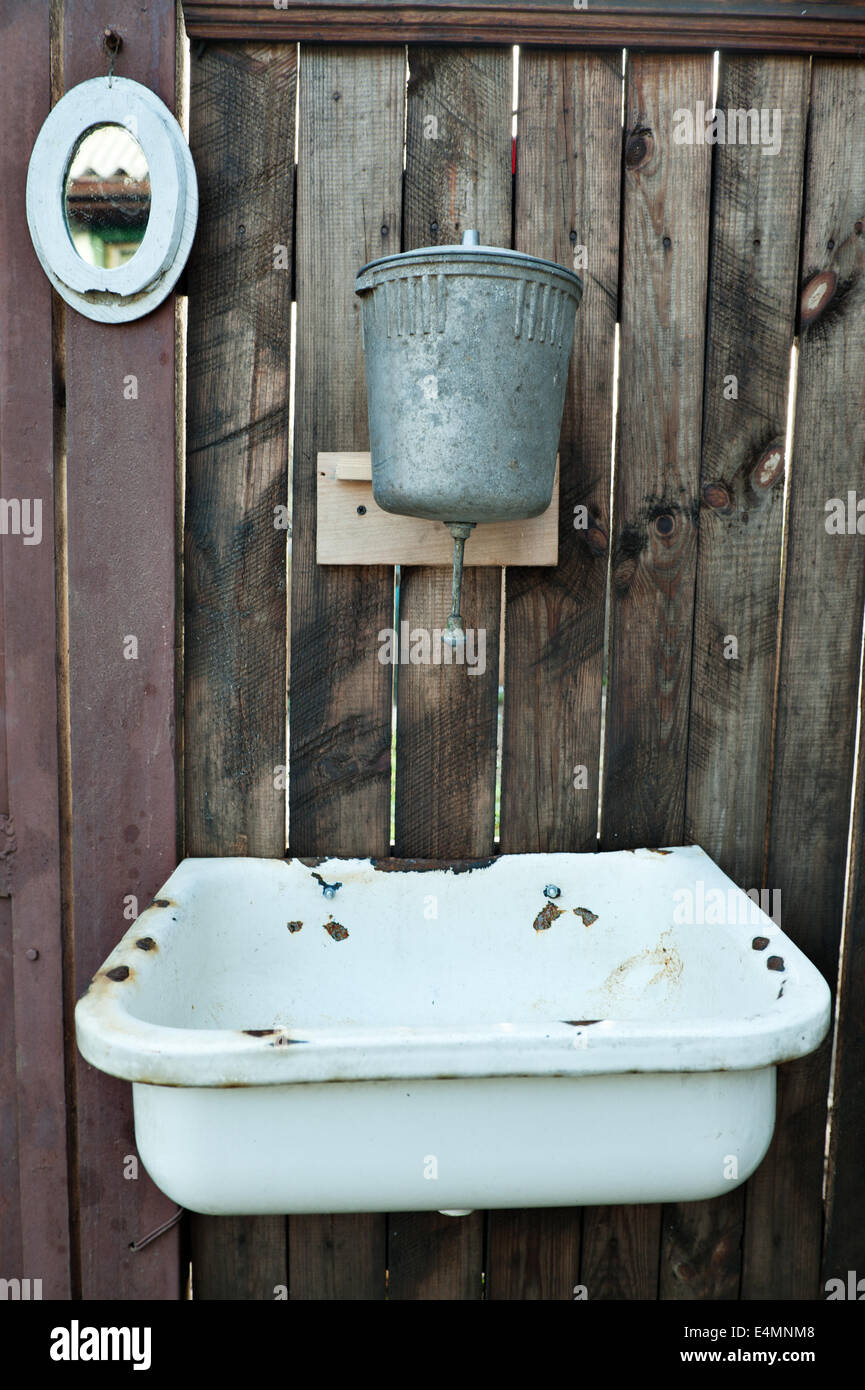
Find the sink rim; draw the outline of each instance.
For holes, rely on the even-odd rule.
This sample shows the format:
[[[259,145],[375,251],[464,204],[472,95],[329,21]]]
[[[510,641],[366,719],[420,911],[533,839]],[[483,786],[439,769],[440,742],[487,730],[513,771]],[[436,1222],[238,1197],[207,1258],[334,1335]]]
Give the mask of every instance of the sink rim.
[[[774,1065],[812,1052],[827,1034],[831,1013],[831,992],[821,973],[770,918],[772,946],[783,952],[785,989],[768,1008],[741,1018],[697,1017],[655,1022],[608,1019],[582,1022],[555,1019],[529,1024],[429,1025],[373,1025],[254,1030],[178,1027],[144,1021],[130,1011],[140,990],[160,967],[159,951],[143,952],[135,944],[144,932],[159,946],[170,930],[158,900],[177,896],[173,887],[202,865],[277,864],[285,860],[188,857],[181,861],[150,906],[137,918],[97,972],[74,1011],[78,1046],[86,1060],[109,1074],[138,1083],[168,1086],[224,1087],[369,1080],[601,1075],[605,1074],[745,1070]],[[370,859],[329,857],[318,861],[320,866],[366,867],[376,862]],[[548,853],[498,856],[497,861],[532,858],[546,863],[583,855]],[[717,870],[715,863],[698,846],[676,846],[669,850],[703,856]],[[130,972],[124,979],[107,978],[118,967]],[[405,873],[429,872],[406,861]]]

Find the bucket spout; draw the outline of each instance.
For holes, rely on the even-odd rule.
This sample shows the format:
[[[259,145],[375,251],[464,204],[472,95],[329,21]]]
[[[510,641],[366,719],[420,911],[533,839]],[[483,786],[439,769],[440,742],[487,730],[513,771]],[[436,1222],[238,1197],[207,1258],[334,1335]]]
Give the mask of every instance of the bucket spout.
[[[463,620],[460,611],[464,553],[465,543],[476,523],[470,522],[445,522],[454,540],[454,552],[452,582],[452,609],[447,621],[442,640],[455,647],[465,643],[466,637]]]

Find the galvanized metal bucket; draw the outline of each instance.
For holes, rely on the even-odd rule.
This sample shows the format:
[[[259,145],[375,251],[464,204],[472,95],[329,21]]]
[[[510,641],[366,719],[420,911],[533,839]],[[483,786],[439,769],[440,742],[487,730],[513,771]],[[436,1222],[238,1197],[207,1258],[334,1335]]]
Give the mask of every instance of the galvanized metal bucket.
[[[465,524],[527,518],[540,514],[550,505],[576,311],[583,293],[580,277],[554,263],[507,249],[479,245],[477,232],[466,232],[463,244],[424,248],[372,261],[358,272],[355,289],[361,297],[374,499],[387,512]]]

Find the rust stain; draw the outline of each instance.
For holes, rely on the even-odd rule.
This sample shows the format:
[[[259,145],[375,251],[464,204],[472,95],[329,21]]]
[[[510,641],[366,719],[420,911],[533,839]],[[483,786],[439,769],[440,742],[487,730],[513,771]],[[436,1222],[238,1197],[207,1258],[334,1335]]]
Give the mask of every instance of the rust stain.
[[[274,1028],[270,1028],[268,1029],[246,1029],[242,1031],[247,1035],[255,1037],[261,1037],[273,1035],[278,1031]]]
[[[762,951],[769,945],[769,938],[762,936],[757,936],[752,939],[752,949]]]
[[[533,926],[535,931],[537,932],[549,929],[558,916],[562,915],[564,909],[557,907],[553,902],[548,902],[544,908],[539,912],[534,921]]]
[[[157,949],[157,944],[153,938],[148,936],[146,936],[136,940],[135,944],[138,949],[145,951],[151,951]]]
[[[663,849],[651,849],[650,852],[654,853],[661,856],[666,856],[671,854],[673,850]]]
[[[785,971],[784,959],[779,956],[770,956],[766,962],[768,970],[779,971]]]
[[[582,907],[575,907],[573,911],[582,921],[587,928],[598,919],[598,915],[586,908]]]
[[[288,932],[293,933],[300,931],[303,925],[302,921],[296,920],[292,921],[287,921]]]
[[[348,938],[349,933],[346,927],[338,922],[331,919],[323,925],[329,936],[336,941],[342,941]]]
[[[449,871],[456,875],[490,867],[497,862],[497,858],[493,856],[481,859],[465,859],[449,861],[428,859],[402,859],[390,857],[372,858],[369,863],[376,872],[422,872]]]
[[[654,964],[659,968],[640,990],[647,989],[663,980],[667,983],[677,983],[681,977],[683,966],[678,950],[665,944],[665,938],[671,934],[664,931],[655,949],[646,948],[628,958],[612,970],[604,983],[603,989],[614,990],[621,985],[627,985],[627,977],[630,971],[645,962]]]
[[[105,972],[106,977],[111,980],[117,982],[123,981],[130,977],[131,972],[128,966],[124,965],[119,965]]]
[[[562,1022],[568,1026],[581,1027],[586,1027],[595,1025],[603,1021],[599,1019],[584,1019],[582,1020],[563,1020]]]
[[[157,899],[154,899],[150,906],[152,907],[165,908],[177,905],[172,900],[165,898],[161,898]]]

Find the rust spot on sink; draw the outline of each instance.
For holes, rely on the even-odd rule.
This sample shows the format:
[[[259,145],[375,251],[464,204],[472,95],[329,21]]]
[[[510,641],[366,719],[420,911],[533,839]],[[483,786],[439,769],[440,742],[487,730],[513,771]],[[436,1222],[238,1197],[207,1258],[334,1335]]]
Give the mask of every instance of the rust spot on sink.
[[[573,911],[582,921],[587,928],[598,919],[598,915],[587,908],[581,907],[575,907]]]
[[[403,859],[390,857],[372,858],[370,862],[373,869],[379,872],[424,872],[449,871],[456,875],[486,868],[496,863],[497,859],[493,857],[481,859],[440,860],[413,858]]]
[[[260,1037],[269,1036],[276,1033],[277,1029],[273,1028],[267,1029],[246,1029],[242,1031],[249,1036]]]
[[[150,905],[152,907],[165,908],[177,905],[172,900],[165,898],[157,898],[159,899],[154,899]]]
[[[533,926],[535,931],[541,931],[549,929],[558,916],[562,915],[563,909],[559,908],[552,902],[548,902],[544,908],[539,912],[534,921]]]
[[[581,1027],[586,1027],[595,1025],[603,1021],[599,1019],[584,1019],[582,1020],[563,1020],[562,1022],[568,1026]]]
[[[136,940],[135,944],[138,949],[145,951],[151,951],[157,949],[156,941],[152,937],[146,936]]]
[[[784,959],[779,956],[770,956],[766,963],[768,969],[775,971],[785,971]]]
[[[755,936],[752,941],[752,949],[760,951],[764,950],[769,945],[769,938],[764,936]]]
[[[331,938],[336,941],[342,941],[348,938],[349,933],[346,927],[340,923],[331,919],[327,923],[323,924],[326,931]]]
[[[300,930],[303,925],[302,921],[296,920],[287,922],[287,927],[290,933],[294,933]]]
[[[106,977],[111,980],[117,982],[125,981],[131,974],[129,967],[125,965],[119,965],[105,972]]]

